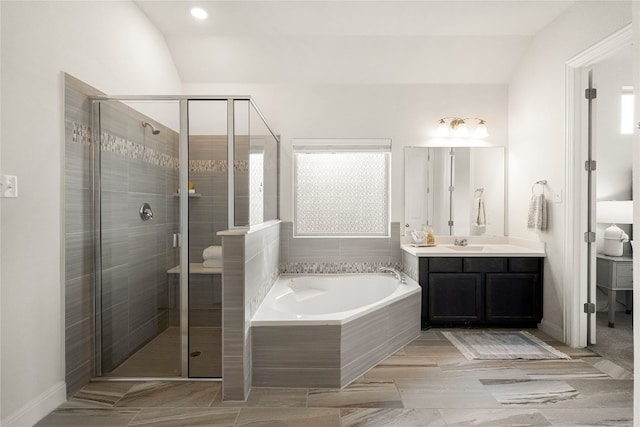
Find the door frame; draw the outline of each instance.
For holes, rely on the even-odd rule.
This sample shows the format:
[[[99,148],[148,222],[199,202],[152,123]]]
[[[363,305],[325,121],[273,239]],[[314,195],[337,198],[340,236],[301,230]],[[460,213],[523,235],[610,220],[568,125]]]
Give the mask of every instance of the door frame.
[[[564,212],[565,229],[564,244],[565,262],[564,269],[564,318],[563,339],[570,347],[586,347],[588,327],[583,307],[587,300],[587,289],[583,284],[587,277],[587,250],[583,234],[587,229],[587,214],[583,207],[587,199],[587,181],[584,166],[584,155],[587,151],[587,142],[584,131],[582,130],[584,109],[584,89],[586,85],[584,70],[616,51],[632,44],[633,40],[632,24],[629,24],[601,41],[570,59],[565,65],[566,84],[565,133],[565,174],[566,200]],[[592,280],[596,280],[593,273]]]

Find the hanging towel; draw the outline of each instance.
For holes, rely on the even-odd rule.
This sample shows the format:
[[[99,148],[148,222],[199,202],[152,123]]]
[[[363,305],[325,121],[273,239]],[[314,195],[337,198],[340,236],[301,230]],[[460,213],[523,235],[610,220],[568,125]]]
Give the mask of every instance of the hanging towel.
[[[547,229],[547,213],[546,202],[544,194],[532,194],[529,205],[528,216],[528,223],[527,225],[529,229],[539,232]]]
[[[204,260],[213,259],[221,259],[222,257],[222,247],[220,246],[210,246],[206,248],[205,248],[203,252],[203,258]]]
[[[484,204],[484,200],[482,196],[474,198],[474,202],[473,209],[474,209],[473,214],[473,225],[477,227],[482,227],[486,226],[485,208]]]

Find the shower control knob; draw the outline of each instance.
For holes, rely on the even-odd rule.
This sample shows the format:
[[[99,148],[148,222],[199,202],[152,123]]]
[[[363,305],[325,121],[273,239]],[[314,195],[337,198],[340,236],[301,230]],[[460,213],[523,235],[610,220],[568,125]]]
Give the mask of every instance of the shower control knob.
[[[142,220],[145,221],[151,220],[153,217],[153,213],[149,204],[149,203],[144,202],[140,207],[139,213]]]

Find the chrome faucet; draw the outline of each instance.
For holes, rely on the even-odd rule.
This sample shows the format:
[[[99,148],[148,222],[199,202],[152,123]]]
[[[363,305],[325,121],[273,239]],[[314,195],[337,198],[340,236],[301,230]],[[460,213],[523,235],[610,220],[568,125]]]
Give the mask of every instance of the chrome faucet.
[[[455,239],[454,244],[456,246],[467,246],[468,244],[467,239],[463,238],[464,239]]]
[[[399,271],[391,267],[382,267],[378,270],[381,272],[387,272],[392,273],[401,284],[405,284],[406,283],[405,279]]]

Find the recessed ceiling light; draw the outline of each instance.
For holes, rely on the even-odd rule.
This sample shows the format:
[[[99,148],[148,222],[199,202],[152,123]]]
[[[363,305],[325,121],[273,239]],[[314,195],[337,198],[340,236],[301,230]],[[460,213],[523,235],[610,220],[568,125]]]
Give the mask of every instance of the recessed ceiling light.
[[[192,16],[198,19],[203,20],[207,18],[208,17],[208,13],[203,9],[199,8],[192,8],[191,11],[190,10]]]

